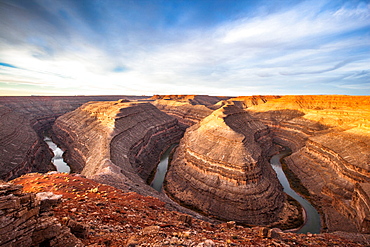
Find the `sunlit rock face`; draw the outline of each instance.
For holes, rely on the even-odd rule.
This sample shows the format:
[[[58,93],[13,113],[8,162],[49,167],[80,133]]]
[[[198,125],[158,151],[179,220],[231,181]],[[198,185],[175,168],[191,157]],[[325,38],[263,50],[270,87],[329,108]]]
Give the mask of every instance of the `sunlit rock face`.
[[[264,104],[269,101],[271,100],[280,98],[282,96],[268,95],[255,95],[253,96],[240,96],[233,98],[228,99],[227,102],[231,102],[235,105],[243,109],[258,105]],[[215,105],[223,105],[224,103],[222,100]]]
[[[284,197],[281,186],[267,160],[268,152],[272,145],[271,139],[268,135],[269,131],[267,127],[259,121],[254,119],[245,111],[233,105],[226,105],[217,110],[197,124],[189,128],[176,151],[166,178],[166,189],[175,199],[209,214],[215,215],[221,218],[249,224],[263,225],[276,221],[277,217],[283,206]]]
[[[0,180],[9,180],[26,173],[38,171],[39,172],[45,172],[49,170],[55,170],[55,167],[51,163],[52,154],[48,147],[30,126],[30,121],[26,116],[22,115],[7,107],[0,105]]]
[[[336,230],[369,232],[370,204],[368,187],[370,182],[370,96],[348,96],[329,95],[325,96],[284,96],[261,105],[251,107],[247,110],[254,116],[270,127],[274,142],[290,147],[294,153],[286,159],[287,164],[302,181],[309,190],[316,205],[318,205],[323,213],[323,230],[332,231]]]
[[[217,103],[230,97],[221,97],[202,95],[156,95],[151,98],[152,104],[169,115],[173,116],[178,119],[180,125],[184,130],[190,126],[200,122],[203,119],[212,113],[214,109],[219,109],[222,105]]]
[[[94,178],[103,182],[116,185],[129,186],[140,183],[147,179],[151,172],[159,161],[160,154],[173,143],[178,142],[183,134],[179,127],[176,119],[162,112],[149,103],[127,102],[122,100],[113,102],[93,102],[87,103],[72,112],[66,114],[57,119],[53,127],[53,131],[66,150],[65,159],[73,171],[78,172],[90,178]]]

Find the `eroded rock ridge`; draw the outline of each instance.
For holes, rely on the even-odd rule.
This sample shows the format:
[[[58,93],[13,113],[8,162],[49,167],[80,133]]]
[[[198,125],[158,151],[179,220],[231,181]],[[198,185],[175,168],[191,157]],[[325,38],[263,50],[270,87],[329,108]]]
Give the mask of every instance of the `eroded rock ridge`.
[[[370,96],[348,96],[328,95],[326,96],[284,96],[261,105],[251,107],[247,110],[254,116],[270,127],[274,141],[292,149],[293,154],[286,159],[287,164],[301,180],[310,193],[312,201],[318,206],[323,216],[324,230],[333,231],[337,230],[370,232],[369,224],[370,214],[369,188],[370,176]]]
[[[56,137],[66,150],[64,159],[70,164],[72,171],[78,172],[88,177],[107,183],[127,188],[139,183],[143,184],[159,161],[161,153],[172,144],[179,141],[183,134],[179,127],[176,119],[162,112],[149,103],[118,101],[114,102],[91,102],[84,105],[72,112],[66,114],[57,119],[53,128]]]
[[[268,127],[252,117],[245,111],[233,105],[225,105],[198,123],[187,130],[175,154],[166,178],[166,190],[175,198],[183,203],[199,209],[204,212],[226,219],[248,224],[265,225],[277,221],[278,215],[282,209],[285,198],[280,184],[267,159],[268,153],[272,146],[272,139],[268,136],[269,132]]]

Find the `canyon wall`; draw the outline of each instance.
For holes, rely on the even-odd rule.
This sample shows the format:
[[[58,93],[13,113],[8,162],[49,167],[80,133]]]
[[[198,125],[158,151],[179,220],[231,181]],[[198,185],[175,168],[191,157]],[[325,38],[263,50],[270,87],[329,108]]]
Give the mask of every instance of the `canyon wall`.
[[[133,99],[144,97],[137,96],[57,96],[53,97],[41,96],[20,97],[8,96],[0,97],[0,113],[1,117],[0,122],[0,179],[7,180],[12,179],[26,173],[33,172],[45,172],[56,169],[51,163],[52,153],[47,145],[43,140],[43,136],[44,132],[50,130],[56,118],[66,113],[75,109],[87,101],[96,100],[103,101],[115,99],[116,100],[125,97]]]
[[[178,119],[180,125],[184,130],[189,127],[197,123],[210,114],[211,114],[214,109],[217,109],[222,106],[217,104],[220,101],[228,99],[230,97],[211,96],[203,95],[155,95],[150,99],[152,104],[169,115],[173,116]]]
[[[268,95],[255,95],[251,96],[240,96],[233,98],[228,99],[227,101],[232,102],[237,106],[241,108],[246,108],[257,105],[263,104],[273,99],[276,99],[281,97],[282,96]],[[222,104],[222,102],[219,102],[219,104]]]
[[[64,157],[73,172],[77,172],[94,179],[120,187],[127,188],[139,184],[143,185],[159,161],[161,153],[172,144],[178,142],[183,134],[179,127],[176,119],[160,111],[150,103],[141,102],[126,102],[122,100],[114,102],[88,102],[74,111],[65,114],[57,119],[53,127],[54,136],[66,151]],[[136,189],[142,189],[140,185]]]
[[[161,152],[171,143],[178,141],[185,129],[190,128],[175,156],[179,168],[170,172],[174,183],[173,194],[179,193],[178,199],[195,206],[206,212],[214,214],[229,210],[229,214],[242,215],[247,207],[253,207],[255,214],[250,217],[257,217],[259,206],[252,201],[246,206],[234,206],[246,202],[239,198],[239,186],[247,186],[246,194],[256,198],[258,193],[264,195],[267,182],[274,184],[274,179],[262,179],[271,176],[268,168],[259,171],[273,151],[271,141],[291,148],[294,153],[285,160],[289,167],[301,180],[310,193],[310,198],[321,212],[324,232],[337,230],[370,232],[370,191],[369,187],[370,169],[370,96],[345,96],[331,95],[309,96],[246,96],[237,98],[189,95],[166,95],[143,100],[143,97],[115,96],[35,97],[0,97],[0,179],[9,180],[22,174],[35,171],[42,172],[55,169],[50,162],[52,154],[42,139],[43,132],[49,130],[59,116],[63,115],[54,128],[57,137],[55,141],[65,149],[65,160],[71,165],[72,170],[106,183],[114,184],[146,194],[142,185],[158,160]],[[151,104],[120,101],[82,105],[89,101],[117,100],[121,98],[140,99]],[[234,152],[249,157],[247,162],[236,159],[238,166],[231,165],[234,161],[229,154]],[[195,195],[194,189],[185,192],[185,179],[192,182],[190,188],[202,188],[202,192]],[[211,209],[201,205],[205,198],[212,198],[213,206],[206,203]],[[263,223],[276,216],[265,210]],[[233,197],[234,209],[224,205]],[[251,133],[243,132],[241,125],[249,126]],[[246,170],[241,169],[242,164],[253,164],[255,160],[257,165],[246,165]],[[222,217],[233,219],[226,211]],[[281,210],[281,204],[269,205]],[[280,199],[278,191],[271,194]],[[212,115],[213,111],[220,108],[220,112]],[[240,109],[245,109],[248,113],[239,113]],[[218,145],[225,148],[212,150]],[[163,111],[159,112],[151,103]],[[203,143],[200,147],[194,143]]]
[[[326,96],[284,96],[261,105],[251,107],[247,110],[254,116],[270,127],[273,135],[273,140],[277,143],[291,148],[294,153],[285,160],[289,167],[302,181],[305,187],[309,190],[312,200],[322,213],[324,226],[323,230],[332,231],[338,230],[370,232],[369,220],[370,203],[368,195],[368,187],[370,180],[370,96],[346,96],[328,95]]]
[[[8,96],[0,97],[0,105],[3,105],[12,109],[19,114],[28,116],[30,120],[31,125],[39,135],[44,131],[50,129],[56,118],[66,113],[74,110],[83,104],[90,101],[109,101],[122,99],[122,98],[135,100],[145,98],[141,96],[117,96],[111,95],[113,96],[18,96]]]
[[[30,119],[26,116],[22,115],[7,107],[0,105],[0,179],[5,180],[6,181],[27,173],[36,171],[45,172],[49,170],[55,170],[54,166],[50,162],[53,155],[46,144],[35,132],[30,125]]]
[[[278,216],[282,209],[285,198],[280,184],[267,159],[272,143],[267,126],[252,117],[245,111],[233,105],[225,105],[192,127],[188,128],[175,153],[170,167],[166,177],[166,191],[178,201],[196,208],[208,214],[214,215],[223,219],[232,220],[242,223],[258,225],[265,225],[277,221]]]

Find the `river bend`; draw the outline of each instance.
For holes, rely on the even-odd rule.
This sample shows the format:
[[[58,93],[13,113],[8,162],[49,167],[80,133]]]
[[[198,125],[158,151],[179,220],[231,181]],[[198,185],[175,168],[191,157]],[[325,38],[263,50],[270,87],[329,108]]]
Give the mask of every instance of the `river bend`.
[[[60,149],[49,137],[45,136],[44,139],[44,141],[48,144],[49,148],[53,151],[54,155],[53,159],[52,157],[52,162],[56,168],[58,172],[70,173],[70,167],[66,164],[68,163],[64,162],[62,155],[63,155],[63,150]]]
[[[306,217],[304,225],[296,233],[320,233],[321,225],[320,216],[315,208],[305,199],[299,195],[291,188],[289,183],[282,169],[280,161],[281,158],[290,154],[290,150],[287,149],[275,155],[271,158],[270,162],[277,175],[278,178],[284,189],[284,192],[291,196],[301,204],[305,212]],[[151,184],[152,187],[161,193],[162,187],[163,181],[164,181],[168,166],[168,161],[169,155],[173,147],[171,147],[162,155],[156,171],[155,176]]]
[[[270,162],[277,175],[278,178],[284,189],[284,192],[291,196],[301,204],[305,211],[306,217],[305,223],[296,233],[320,233],[321,225],[320,216],[316,209],[305,199],[298,194],[291,188],[287,178],[284,173],[282,167],[280,160],[281,158],[290,154],[292,152],[288,149],[286,149],[281,152],[275,155],[271,158]]]

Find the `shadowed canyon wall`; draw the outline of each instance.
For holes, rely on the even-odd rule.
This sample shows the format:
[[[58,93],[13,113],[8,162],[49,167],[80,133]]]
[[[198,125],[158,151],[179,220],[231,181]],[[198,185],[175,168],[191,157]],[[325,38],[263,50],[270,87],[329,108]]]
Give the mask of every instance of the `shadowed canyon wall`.
[[[293,150],[293,154],[285,159],[288,166],[300,178],[311,194],[311,198],[324,214],[324,230],[332,231],[337,230],[370,232],[369,219],[370,203],[369,198],[370,166],[370,97],[364,96],[329,96],[284,96],[279,99],[269,101],[265,104],[251,107],[247,109],[251,114],[269,126],[273,134],[274,141],[284,146],[288,146]]]
[[[72,171],[77,172],[102,182],[125,188],[144,183],[159,161],[161,153],[172,144],[179,141],[183,134],[179,127],[176,119],[162,112],[149,103],[117,101],[115,102],[90,102],[58,118],[53,127],[53,132],[66,151],[64,156],[66,161],[70,164]]]
[[[46,144],[35,132],[30,125],[30,119],[26,116],[22,115],[7,107],[0,105],[0,179],[5,180],[10,180],[22,174],[38,171],[40,172],[44,172],[55,169],[51,163],[52,153]]]
[[[285,198],[280,184],[267,159],[272,143],[267,126],[252,117],[245,111],[233,105],[227,105],[215,111],[197,124],[189,128],[176,151],[167,176],[166,190],[176,199],[186,204],[197,208],[204,212],[226,219],[248,224],[259,224],[265,225],[277,221],[278,216],[282,209]]]
[[[12,179],[28,172],[45,172],[56,169],[51,163],[52,153],[47,145],[43,140],[43,132],[50,130],[56,118],[66,113],[75,109],[85,103],[92,100],[99,100],[103,101],[110,100],[116,100],[124,97],[134,99],[144,97],[130,96],[56,96],[54,97],[40,96],[21,97],[9,96],[0,97],[0,110],[1,118],[0,123],[1,127],[0,132],[0,179],[7,180]]]

